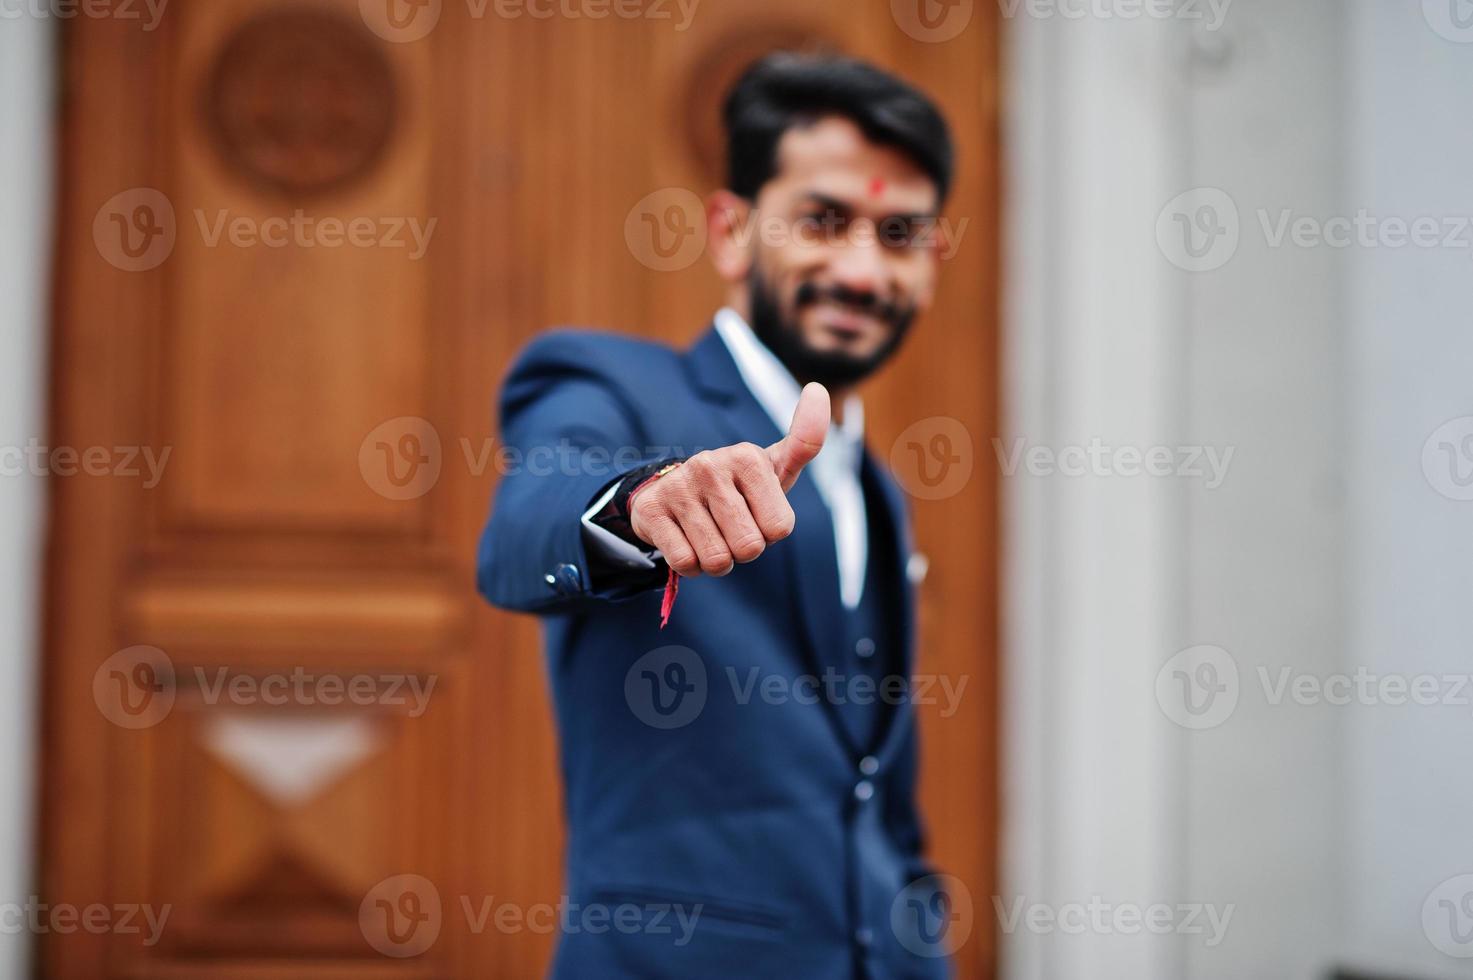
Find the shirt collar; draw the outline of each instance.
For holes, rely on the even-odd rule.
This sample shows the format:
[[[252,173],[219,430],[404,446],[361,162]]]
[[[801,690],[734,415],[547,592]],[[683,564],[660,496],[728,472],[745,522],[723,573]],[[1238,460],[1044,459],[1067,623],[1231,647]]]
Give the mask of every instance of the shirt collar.
[[[731,355],[746,386],[780,432],[787,433],[800,397],[801,387],[781,361],[760,341],[742,316],[730,307],[724,307],[715,314],[714,326]],[[857,394],[851,394],[844,400],[843,425],[832,424],[820,457],[840,458],[857,472],[860,465],[864,425],[863,403]]]

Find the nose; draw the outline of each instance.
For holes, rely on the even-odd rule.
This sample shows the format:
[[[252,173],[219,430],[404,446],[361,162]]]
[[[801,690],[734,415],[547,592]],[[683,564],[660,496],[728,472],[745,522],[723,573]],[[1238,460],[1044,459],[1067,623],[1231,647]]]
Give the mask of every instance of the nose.
[[[873,234],[854,236],[838,245],[833,251],[830,261],[830,274],[835,284],[857,293],[870,294],[882,299],[887,296],[890,283],[890,272],[881,245]]]

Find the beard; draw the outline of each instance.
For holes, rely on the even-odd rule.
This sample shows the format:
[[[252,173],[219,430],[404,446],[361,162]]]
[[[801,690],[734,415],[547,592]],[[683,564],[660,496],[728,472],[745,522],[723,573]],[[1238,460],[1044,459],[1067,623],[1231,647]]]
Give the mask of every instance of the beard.
[[[784,314],[777,294],[754,263],[748,279],[752,331],[784,365],[800,384],[818,382],[831,389],[851,387],[870,376],[899,349],[917,314],[913,306],[885,303],[872,293],[861,293],[839,285],[819,286],[811,282],[802,283],[795,292],[791,317]],[[871,355],[859,357],[840,351],[815,350],[804,339],[798,318],[805,308],[821,301],[830,301],[880,319],[891,327],[891,335],[880,348]]]

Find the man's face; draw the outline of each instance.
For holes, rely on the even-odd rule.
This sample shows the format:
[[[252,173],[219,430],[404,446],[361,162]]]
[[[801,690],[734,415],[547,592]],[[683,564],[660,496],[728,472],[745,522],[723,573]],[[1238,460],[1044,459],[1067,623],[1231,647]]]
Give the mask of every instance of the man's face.
[[[816,381],[842,389],[863,380],[895,352],[916,315],[931,306],[940,244],[937,223],[937,190],[930,177],[899,150],[870,143],[856,125],[841,117],[825,117],[809,127],[789,129],[779,146],[777,174],[759,191],[753,225],[748,314],[755,333],[777,354],[801,382]]]

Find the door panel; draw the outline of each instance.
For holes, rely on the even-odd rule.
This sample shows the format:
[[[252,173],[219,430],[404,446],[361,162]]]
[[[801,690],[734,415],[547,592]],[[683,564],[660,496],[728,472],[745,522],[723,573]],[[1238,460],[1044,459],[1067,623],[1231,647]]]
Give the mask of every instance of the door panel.
[[[539,330],[561,323],[598,325],[686,343],[705,325],[720,293],[698,250],[640,238],[642,209],[662,219],[720,180],[719,95],[748,59],[776,45],[828,45],[891,63],[939,95],[956,128],[964,169],[950,213],[970,223],[945,272],[941,302],[894,369],[868,393],[873,443],[883,457],[912,422],[940,415],[958,420],[980,453],[996,427],[996,24],[983,4],[959,41],[925,44],[897,29],[888,4],[704,1],[684,30],[675,5],[647,3],[647,17],[531,17],[459,0],[417,8],[328,0],[172,0],[154,31],[117,17],[67,21],[52,444],[132,449],[157,475],[55,478],[50,555],[42,898],[50,903],[168,906],[170,915],[156,944],[118,930],[46,934],[42,951],[47,975],[200,977],[531,976],[545,971],[553,939],[544,929],[479,921],[486,903],[555,904],[561,890],[558,767],[536,622],[490,610],[473,595],[473,548],[496,477],[492,396],[514,353]],[[995,481],[980,467],[957,494],[914,501],[919,546],[930,555],[919,670],[967,680],[958,711],[925,705],[923,795],[937,860],[967,883],[981,911],[995,885]],[[968,976],[992,975],[993,932],[981,915],[962,956]],[[411,42],[401,27],[415,11],[439,10],[434,30]]]

